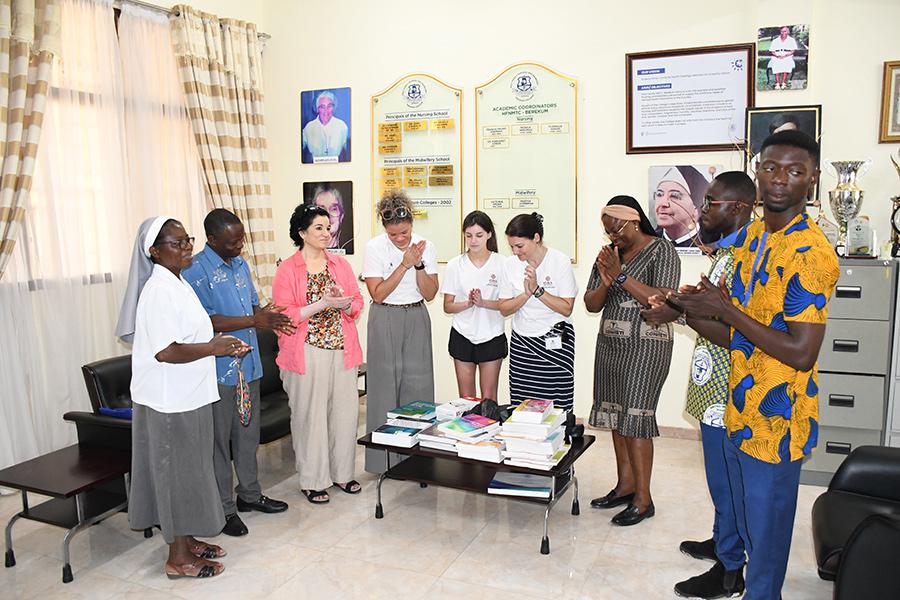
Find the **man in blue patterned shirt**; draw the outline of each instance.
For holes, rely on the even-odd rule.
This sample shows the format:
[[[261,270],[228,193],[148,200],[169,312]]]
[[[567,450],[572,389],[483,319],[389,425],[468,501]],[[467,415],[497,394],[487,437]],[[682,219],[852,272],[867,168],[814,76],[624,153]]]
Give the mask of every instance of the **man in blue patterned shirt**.
[[[248,265],[241,256],[245,234],[243,225],[236,215],[224,209],[215,209],[208,214],[204,221],[207,243],[204,249],[194,257],[191,267],[181,273],[190,284],[208,313],[216,333],[227,332],[251,346],[252,350],[241,359],[229,356],[216,358],[217,380],[220,400],[212,405],[215,431],[214,464],[216,478],[226,518],[223,534],[235,536],[247,535],[248,529],[236,512],[255,510],[266,513],[282,512],[288,508],[286,503],[263,496],[258,479],[257,454],[260,431],[260,380],[263,376],[255,327],[293,332],[294,327],[290,319],[276,307],[268,306],[261,308]],[[239,371],[248,386],[251,405],[249,425],[242,425],[238,411],[236,397]],[[233,471],[237,473],[238,485],[233,491]]]
[[[688,385],[686,411],[699,422],[707,481],[715,512],[712,538],[701,542],[685,541],[679,546],[682,552],[695,558],[714,561],[714,565],[708,572],[676,584],[675,591],[680,596],[694,598],[720,598],[743,591],[744,546],[738,533],[723,449],[724,431],[724,415],[729,391],[730,357],[727,350],[698,335],[691,363],[691,377]],[[733,275],[733,245],[740,230],[749,222],[756,195],[756,188],[749,176],[743,172],[733,171],[720,174],[708,188],[702,206],[700,226],[704,239],[717,239],[708,276],[711,281],[730,283]],[[644,313],[649,321],[675,320],[681,313],[666,303],[661,295],[650,299],[653,309]]]

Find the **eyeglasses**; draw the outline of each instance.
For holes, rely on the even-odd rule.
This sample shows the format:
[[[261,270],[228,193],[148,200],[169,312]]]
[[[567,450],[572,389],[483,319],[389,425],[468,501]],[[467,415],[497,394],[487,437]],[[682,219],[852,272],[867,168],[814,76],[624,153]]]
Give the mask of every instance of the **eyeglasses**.
[[[410,217],[410,212],[405,207],[401,206],[394,209],[385,209],[380,214],[381,219],[386,222],[396,220],[402,220]]]
[[[615,232],[604,231],[604,232],[608,238],[619,237],[629,223],[628,221],[625,221],[622,226],[618,228]]]
[[[188,237],[183,239],[177,240],[167,240],[159,242],[157,245],[166,244],[177,248],[183,250],[187,249],[192,248],[196,237]]]
[[[742,201],[738,200],[723,201],[717,200],[706,194],[701,205],[701,210],[708,210],[711,206],[715,205],[730,204],[736,203],[741,204],[747,204]]]

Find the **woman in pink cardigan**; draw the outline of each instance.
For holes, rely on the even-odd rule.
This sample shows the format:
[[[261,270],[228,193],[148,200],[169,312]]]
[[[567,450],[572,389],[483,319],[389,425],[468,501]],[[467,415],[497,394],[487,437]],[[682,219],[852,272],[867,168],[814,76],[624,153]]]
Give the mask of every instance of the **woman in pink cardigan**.
[[[355,321],[361,313],[363,300],[352,268],[346,259],[326,251],[331,240],[329,215],[323,208],[313,205],[299,205],[290,219],[290,236],[299,250],[278,267],[273,286],[273,302],[284,309],[298,328],[292,335],[279,334],[279,352],[276,361],[280,368],[284,387],[290,402],[292,436],[301,491],[315,505],[329,502],[328,488],[333,484],[348,494],[358,494],[362,488],[355,478],[355,446],[358,418],[357,367],[362,361],[362,353]]]

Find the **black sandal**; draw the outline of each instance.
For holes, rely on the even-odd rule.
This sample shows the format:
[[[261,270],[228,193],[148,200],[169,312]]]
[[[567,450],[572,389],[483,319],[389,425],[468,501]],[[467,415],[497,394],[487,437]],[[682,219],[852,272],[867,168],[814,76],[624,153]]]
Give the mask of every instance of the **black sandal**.
[[[330,501],[327,491],[323,490],[300,490],[309,502],[318,505],[325,504]]]
[[[344,492],[348,494],[354,495],[360,493],[362,489],[360,484],[355,480],[351,480],[343,485],[337,483],[333,484]]]

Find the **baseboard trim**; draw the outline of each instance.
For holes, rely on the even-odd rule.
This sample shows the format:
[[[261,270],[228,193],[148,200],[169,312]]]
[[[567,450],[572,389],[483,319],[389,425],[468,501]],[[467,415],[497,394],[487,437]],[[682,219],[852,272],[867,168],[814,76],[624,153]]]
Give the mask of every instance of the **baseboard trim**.
[[[661,437],[676,439],[691,440],[700,441],[700,431],[697,429],[689,427],[676,427],[660,426],[659,428]]]
[[[660,426],[659,430],[661,438],[679,439],[696,441],[700,441],[700,433],[698,429],[687,427],[678,427]],[[609,431],[608,429],[595,427],[586,424],[586,428],[595,431]]]

